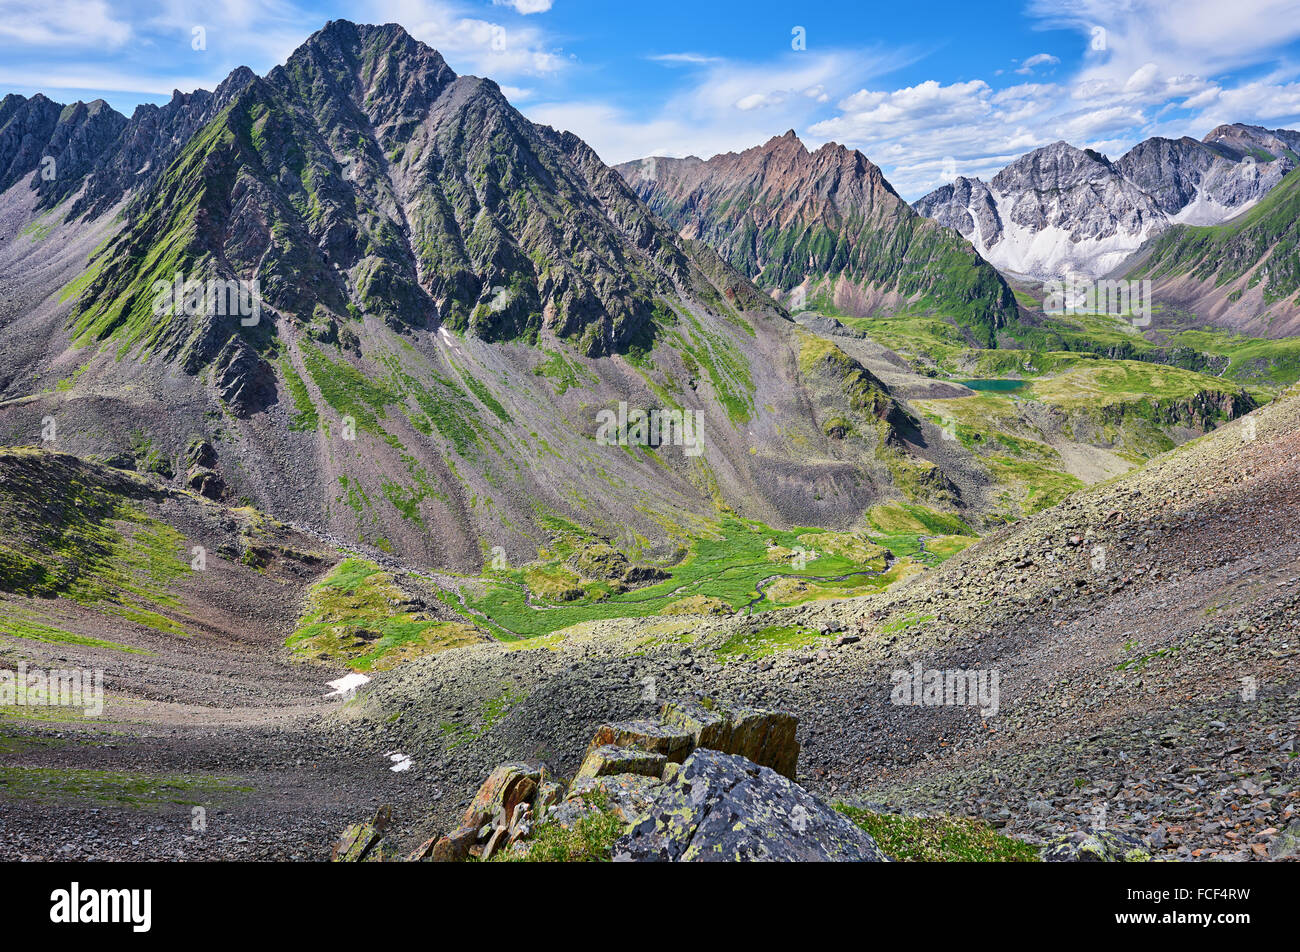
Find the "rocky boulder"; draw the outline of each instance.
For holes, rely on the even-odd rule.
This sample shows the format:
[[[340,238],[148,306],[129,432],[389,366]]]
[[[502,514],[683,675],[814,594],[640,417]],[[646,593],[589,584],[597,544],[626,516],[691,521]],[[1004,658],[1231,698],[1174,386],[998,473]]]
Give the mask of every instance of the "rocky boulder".
[[[670,783],[665,783],[651,808],[614,846],[615,861],[739,862],[762,861],[831,861],[874,862],[889,861],[872,838],[857,826],[784,776],[737,755],[701,748],[690,755]]]
[[[1152,858],[1147,847],[1138,836],[1103,830],[1084,831],[1080,830],[1047,842],[1039,852],[1043,862],[1146,862]]]
[[[664,723],[691,733],[694,746],[742,756],[762,766],[768,767],[790,779],[794,779],[800,747],[796,737],[798,723],[795,717],[787,713],[744,707],[728,708],[707,698],[699,701],[668,702],[660,714]]]

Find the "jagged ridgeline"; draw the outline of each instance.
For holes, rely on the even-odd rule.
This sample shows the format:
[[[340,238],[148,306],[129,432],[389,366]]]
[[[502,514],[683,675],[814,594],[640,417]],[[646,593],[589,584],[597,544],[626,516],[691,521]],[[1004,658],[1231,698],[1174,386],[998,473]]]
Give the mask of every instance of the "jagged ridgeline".
[[[783,298],[859,316],[910,311],[941,314],[962,328],[975,346],[996,346],[997,330],[1017,320],[1014,295],[995,269],[982,259],[966,239],[913,211],[863,153],[830,143],[810,153],[791,131],[759,147],[702,160],[653,157],[617,167],[651,208],[687,236],[707,242],[764,289],[798,293]]]
[[[67,256],[57,284],[24,283],[42,344],[18,365],[0,367],[0,415],[0,443],[29,444],[47,416],[58,420],[57,449],[129,466],[429,565],[476,570],[501,550],[513,565],[537,558],[558,534],[616,537],[640,552],[683,553],[735,515],[769,524],[850,528],[870,505],[919,493],[900,431],[913,425],[883,383],[795,326],[784,309],[704,243],[677,235],[582,140],[524,119],[490,80],[456,76],[439,55],[395,26],[369,27],[335,20],[264,78],[241,68],[212,93],[196,92],[102,125],[100,157],[85,170],[73,162],[44,105],[25,99],[6,110],[40,114],[48,145],[24,153],[8,125],[0,129],[1,161],[39,234],[25,234],[19,253]],[[651,440],[601,441],[598,416],[621,405],[699,418],[703,453]],[[185,288],[185,280],[256,288],[259,314],[159,305],[159,289]],[[55,195],[38,185],[42,151],[71,170]],[[937,242],[944,233],[896,203],[903,231]],[[973,305],[969,326],[981,335],[1002,318]],[[99,107],[72,110],[76,129],[88,129]]]
[[[222,272],[260,282],[263,301],[282,314],[332,336],[338,323],[363,312],[397,325],[423,327],[434,321],[488,340],[535,339],[543,325],[576,342],[588,357],[610,353],[651,337],[655,298],[692,279],[686,257],[652,228],[643,211],[576,138],[536,127],[509,106],[494,82],[455,76],[439,55],[395,27],[357,28],[338,23],[320,33],[265,79],[249,76],[232,101],[195,135],[150,191],[131,204],[128,229],[113,243],[79,310],[79,328],[99,339],[112,334],[150,345],[166,339],[207,363],[213,356],[209,330],[180,332],[152,320],[150,286],[175,274]]]

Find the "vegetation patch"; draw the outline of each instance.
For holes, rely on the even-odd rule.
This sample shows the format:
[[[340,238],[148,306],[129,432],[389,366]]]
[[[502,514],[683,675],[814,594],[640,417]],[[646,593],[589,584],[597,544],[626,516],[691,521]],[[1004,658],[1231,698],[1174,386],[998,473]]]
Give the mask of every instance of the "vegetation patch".
[[[1031,844],[1000,834],[985,823],[972,819],[956,817],[913,817],[881,813],[837,803],[834,807],[871,836],[887,855],[899,862],[1039,862],[1038,849]]]
[[[394,582],[393,577],[373,563],[354,558],[343,561],[309,591],[306,611],[285,644],[299,657],[345,665],[356,671],[385,670],[412,658],[482,641],[483,637],[473,625],[432,619],[419,607],[411,604],[404,592]]]
[[[207,805],[229,801],[253,790],[231,778],[203,774],[185,775],[157,775],[131,771],[110,771],[60,768],[0,767],[0,797],[31,800],[86,800],[139,808],[174,805]]]
[[[77,634],[46,625],[10,617],[0,619],[0,633],[9,637],[55,644],[76,645],[120,651],[135,654],[152,654],[146,651],[116,642]]]
[[[743,631],[730,636],[714,651],[721,659],[750,658],[762,658],[780,651],[811,646],[829,641],[829,636],[824,636],[814,630],[797,625],[787,626],[767,626],[751,631]]]

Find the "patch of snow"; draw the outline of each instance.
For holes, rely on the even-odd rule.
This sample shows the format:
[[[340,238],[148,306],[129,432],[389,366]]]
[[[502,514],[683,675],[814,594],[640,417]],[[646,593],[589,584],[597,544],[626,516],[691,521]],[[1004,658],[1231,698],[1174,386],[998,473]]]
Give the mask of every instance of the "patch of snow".
[[[1260,199],[1254,198],[1238,206],[1227,206],[1220,203],[1198,191],[1195,199],[1170,218],[1175,223],[1199,226],[1219,224],[1253,207]]]
[[[334,689],[331,693],[327,694],[326,697],[350,697],[356,689],[368,682],[370,678],[366,675],[354,672],[334,681],[327,682],[327,686]]]
[[[462,353],[457,344],[454,336],[445,327],[440,326],[438,330],[438,335],[440,342],[458,354]]]
[[[408,755],[395,751],[390,751],[385,754],[392,763],[390,770],[394,772],[406,772],[412,767],[412,758]]]

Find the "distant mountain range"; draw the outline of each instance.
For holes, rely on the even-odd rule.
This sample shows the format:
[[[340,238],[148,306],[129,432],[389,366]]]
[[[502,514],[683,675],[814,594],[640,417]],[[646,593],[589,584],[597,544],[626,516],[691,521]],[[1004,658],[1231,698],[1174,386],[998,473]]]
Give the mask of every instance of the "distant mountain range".
[[[860,152],[830,143],[810,153],[792,131],[759,147],[702,160],[655,157],[616,166],[644,201],[682,234],[709,243],[730,263],[787,302],[818,302],[859,317],[902,310],[941,311],[953,317],[980,346],[990,346],[998,329],[1018,319],[1014,297],[999,275],[963,237],[920,216],[898,195],[879,169]]]
[[[1201,140],[1154,138],[1143,141],[1117,160],[1061,142],[1035,150],[1012,162],[989,181],[961,177],[912,203],[918,212],[951,227],[970,240],[985,258],[1009,274],[1043,280],[1073,276],[1096,278],[1118,268],[1148,240],[1175,225],[1215,225],[1250,209],[1300,163],[1300,133],[1236,124],[1219,126]]]

